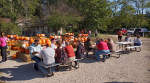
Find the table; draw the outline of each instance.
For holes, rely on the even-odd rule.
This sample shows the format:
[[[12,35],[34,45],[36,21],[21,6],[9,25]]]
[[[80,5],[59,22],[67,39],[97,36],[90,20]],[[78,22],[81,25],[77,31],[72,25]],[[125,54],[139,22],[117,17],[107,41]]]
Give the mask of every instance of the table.
[[[121,48],[122,51],[126,51],[126,49],[124,49],[128,46],[126,45],[132,45],[134,43],[132,42],[116,42],[117,45],[118,43],[119,51]]]

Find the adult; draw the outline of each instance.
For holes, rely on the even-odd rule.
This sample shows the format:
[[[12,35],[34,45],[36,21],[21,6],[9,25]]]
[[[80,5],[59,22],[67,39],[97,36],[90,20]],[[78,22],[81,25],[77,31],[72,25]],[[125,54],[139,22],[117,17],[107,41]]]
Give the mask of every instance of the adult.
[[[107,54],[110,52],[110,51],[106,42],[105,43],[103,39],[100,39],[99,45],[98,43],[97,46],[98,50],[95,54],[97,60],[100,60],[100,56],[98,55]],[[103,58],[105,58],[104,56]]]
[[[51,48],[56,49],[57,47],[55,44],[56,42],[54,38],[52,38],[51,41]]]
[[[67,53],[68,58],[69,56],[69,61],[71,62],[75,60],[75,54],[74,50],[72,46],[69,42],[66,42],[66,46],[65,49]]]
[[[91,39],[88,37],[86,42],[84,42],[85,50],[86,50],[86,54],[88,57],[88,52],[92,50],[91,45],[92,47],[91,43]]]
[[[4,32],[3,31],[0,35],[0,47],[1,51],[2,61],[3,62],[7,61],[7,42],[8,38],[6,37]]]
[[[88,32],[88,36],[91,37],[92,33],[92,31],[90,29]]]
[[[57,47],[55,51],[55,62],[57,63],[61,63],[61,53],[62,55],[61,51],[62,53],[61,42],[59,41],[56,42],[57,46]]]
[[[123,40],[122,39],[123,33],[121,29],[117,32],[118,36],[118,40],[119,42]]]
[[[128,35],[126,36],[124,41],[128,42],[132,42],[132,40],[130,36],[131,35]]]
[[[41,63],[39,64],[39,68],[40,70],[45,76],[50,77],[54,75],[53,71],[54,69],[52,66],[51,68],[52,64],[56,63],[55,62],[55,50],[52,48],[48,46],[50,45],[47,45],[45,49],[41,50],[40,54],[42,59]]]
[[[111,38],[106,39],[108,40],[107,44],[110,51],[111,52],[115,52],[115,44]]]
[[[85,49],[83,45],[79,40],[77,43],[77,45],[76,58],[79,59],[84,58],[84,55]]]
[[[98,30],[96,29],[95,33],[95,37],[99,36],[98,35]]]
[[[141,46],[142,44],[142,42],[139,35],[138,34],[136,39],[134,39],[134,46]]]
[[[38,63],[41,62],[41,58],[40,53],[43,48],[42,47],[39,43],[39,39],[38,41],[37,38],[31,46],[29,46],[29,48],[31,59],[35,61],[36,63],[35,62],[34,67],[37,71],[38,69]]]

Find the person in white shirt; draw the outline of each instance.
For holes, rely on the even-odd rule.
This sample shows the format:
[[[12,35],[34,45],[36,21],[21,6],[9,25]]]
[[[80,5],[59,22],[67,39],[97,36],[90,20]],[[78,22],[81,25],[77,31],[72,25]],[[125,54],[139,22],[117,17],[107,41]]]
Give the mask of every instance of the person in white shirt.
[[[51,48],[56,49],[57,47],[55,44],[55,39],[53,37],[51,40]]]
[[[39,68],[40,70],[45,76],[50,77],[54,75],[53,72],[54,68],[50,66],[55,63],[55,50],[51,47],[50,47],[47,45],[45,49],[43,49],[40,53],[42,60],[40,64],[39,63]]]

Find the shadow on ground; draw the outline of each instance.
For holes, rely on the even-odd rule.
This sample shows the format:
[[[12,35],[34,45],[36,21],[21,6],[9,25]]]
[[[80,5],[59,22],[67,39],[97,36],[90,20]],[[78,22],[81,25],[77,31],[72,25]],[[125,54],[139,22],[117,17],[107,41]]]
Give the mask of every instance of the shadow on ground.
[[[0,80],[5,81],[17,81],[26,80],[30,80],[36,78],[40,78],[44,77],[41,75],[33,69],[32,64],[25,64],[27,65],[16,66],[16,68],[6,68],[0,69],[1,72],[8,75],[9,76],[4,76],[3,74],[0,78]]]

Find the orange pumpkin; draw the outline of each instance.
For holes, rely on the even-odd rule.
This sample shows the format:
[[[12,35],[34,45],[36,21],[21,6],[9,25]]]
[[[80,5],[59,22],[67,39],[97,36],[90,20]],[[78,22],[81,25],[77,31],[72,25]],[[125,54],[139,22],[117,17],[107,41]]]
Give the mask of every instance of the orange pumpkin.
[[[29,42],[31,45],[34,41],[34,39],[32,38],[30,38]]]
[[[24,37],[24,40],[29,41],[31,39],[28,37]]]
[[[16,53],[15,55],[14,53],[12,56],[12,59],[16,59],[17,57]]]
[[[12,35],[7,35],[8,38],[12,37],[10,36]]]

